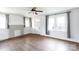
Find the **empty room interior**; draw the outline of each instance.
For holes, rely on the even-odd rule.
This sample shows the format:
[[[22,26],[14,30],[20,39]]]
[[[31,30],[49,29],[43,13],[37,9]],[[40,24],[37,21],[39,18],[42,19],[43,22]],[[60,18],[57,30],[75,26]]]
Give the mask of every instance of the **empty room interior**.
[[[79,51],[79,7],[0,7],[0,51]]]

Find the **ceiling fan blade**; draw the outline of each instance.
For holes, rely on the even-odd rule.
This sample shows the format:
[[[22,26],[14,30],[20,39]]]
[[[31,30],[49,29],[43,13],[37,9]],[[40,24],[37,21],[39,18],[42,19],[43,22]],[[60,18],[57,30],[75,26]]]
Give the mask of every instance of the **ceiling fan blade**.
[[[29,13],[34,13],[32,14],[38,15],[38,12],[44,12],[42,11],[37,9],[37,7],[33,7],[30,11]]]
[[[42,12],[44,11],[36,10],[36,12]]]

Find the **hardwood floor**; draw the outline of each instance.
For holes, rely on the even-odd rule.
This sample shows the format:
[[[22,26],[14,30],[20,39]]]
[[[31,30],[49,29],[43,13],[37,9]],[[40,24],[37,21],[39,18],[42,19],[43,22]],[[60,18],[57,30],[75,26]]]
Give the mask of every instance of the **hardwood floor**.
[[[0,51],[79,51],[79,43],[72,42],[63,40],[61,40],[54,38],[44,36],[36,34],[29,34],[25,35],[13,38],[10,38],[6,40],[1,41],[0,44]]]

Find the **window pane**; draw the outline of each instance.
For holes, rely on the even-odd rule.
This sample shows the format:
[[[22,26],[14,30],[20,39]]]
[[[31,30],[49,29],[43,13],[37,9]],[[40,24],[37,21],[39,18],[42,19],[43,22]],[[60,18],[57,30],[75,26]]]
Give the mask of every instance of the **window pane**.
[[[66,19],[65,15],[60,15],[56,17],[56,26],[57,24],[56,30],[59,31],[66,31]]]
[[[25,27],[30,27],[30,19],[29,18],[25,18]]]
[[[52,30],[52,32],[55,28],[54,29],[55,25],[55,17],[51,16],[49,16],[48,23],[48,30]]]
[[[6,16],[4,14],[0,14],[0,29],[5,29],[6,27]]]
[[[40,30],[40,21],[42,20],[38,19],[33,19],[32,23],[33,29],[38,30]]]

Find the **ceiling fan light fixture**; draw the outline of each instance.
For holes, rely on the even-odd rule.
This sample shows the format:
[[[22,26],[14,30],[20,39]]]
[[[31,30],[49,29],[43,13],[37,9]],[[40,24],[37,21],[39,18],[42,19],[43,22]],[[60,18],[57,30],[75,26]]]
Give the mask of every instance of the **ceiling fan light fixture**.
[[[37,10],[37,7],[33,7],[30,11],[30,13],[33,13],[33,15],[38,15],[38,12],[44,12],[40,10]]]

